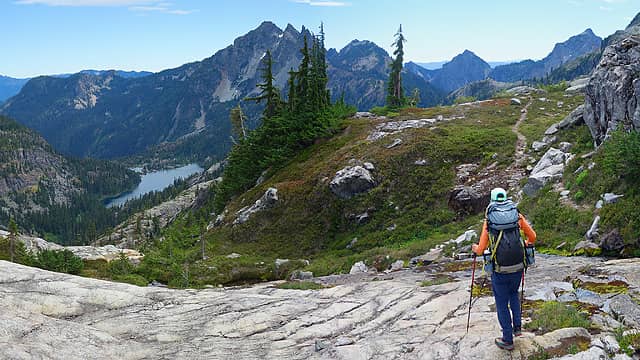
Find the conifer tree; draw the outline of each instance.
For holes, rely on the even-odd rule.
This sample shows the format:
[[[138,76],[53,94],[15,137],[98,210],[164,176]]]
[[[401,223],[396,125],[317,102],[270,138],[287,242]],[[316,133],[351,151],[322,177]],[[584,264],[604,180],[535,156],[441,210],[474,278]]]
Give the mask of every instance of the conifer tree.
[[[398,31],[395,35],[395,42],[391,45],[395,47],[393,54],[395,57],[391,64],[391,69],[389,77],[387,100],[387,107],[396,108],[403,106],[405,102],[402,85],[401,76],[403,65],[403,60],[404,52],[403,47],[406,40],[402,32],[402,28],[401,24]]]
[[[256,101],[258,104],[264,100],[266,102],[263,117],[268,119],[278,114],[281,109],[282,102],[280,98],[279,90],[275,87],[272,69],[273,64],[270,50],[267,50],[263,59],[262,78],[263,82],[256,86],[261,89],[260,94],[255,97],[244,99],[248,101]]]
[[[18,234],[18,229],[17,224],[13,218],[14,217],[11,217],[9,223],[9,233],[10,250],[9,248],[10,254],[10,261],[14,263],[15,255],[15,244]]]
[[[232,132],[233,136],[237,139],[242,139],[246,138],[245,120],[245,116],[239,103],[237,106],[231,109],[230,114],[230,120],[232,127]]]

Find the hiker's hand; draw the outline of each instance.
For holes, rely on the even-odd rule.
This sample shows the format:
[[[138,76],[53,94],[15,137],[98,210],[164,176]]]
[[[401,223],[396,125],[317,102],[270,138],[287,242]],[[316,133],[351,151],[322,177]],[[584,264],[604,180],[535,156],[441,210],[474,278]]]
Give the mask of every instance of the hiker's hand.
[[[477,251],[476,251],[478,247],[478,244],[472,244],[471,248],[475,255],[476,253],[477,255]]]

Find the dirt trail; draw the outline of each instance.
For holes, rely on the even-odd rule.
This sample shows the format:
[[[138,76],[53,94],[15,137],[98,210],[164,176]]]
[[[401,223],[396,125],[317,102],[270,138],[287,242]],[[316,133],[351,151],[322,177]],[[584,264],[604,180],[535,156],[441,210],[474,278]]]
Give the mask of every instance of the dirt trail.
[[[530,97],[529,97],[528,101],[521,111],[521,114],[517,122],[513,125],[511,130],[517,137],[515,148],[514,161],[505,170],[506,181],[509,187],[510,193],[515,195],[519,192],[521,180],[526,177],[526,167],[528,163],[529,157],[526,155],[527,141],[526,137],[519,131],[520,125],[527,119],[528,109],[534,100]]]

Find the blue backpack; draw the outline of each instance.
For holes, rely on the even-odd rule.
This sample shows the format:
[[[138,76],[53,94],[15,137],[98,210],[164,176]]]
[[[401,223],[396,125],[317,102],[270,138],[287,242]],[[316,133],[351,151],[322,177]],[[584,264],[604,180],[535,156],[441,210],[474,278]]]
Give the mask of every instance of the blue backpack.
[[[487,222],[490,242],[489,246],[491,253],[491,261],[493,265],[493,270],[499,273],[510,273],[519,271],[525,268],[526,264],[525,251],[525,244],[520,234],[519,219],[519,212],[516,206],[511,200],[500,202],[493,202],[488,205],[485,215]]]

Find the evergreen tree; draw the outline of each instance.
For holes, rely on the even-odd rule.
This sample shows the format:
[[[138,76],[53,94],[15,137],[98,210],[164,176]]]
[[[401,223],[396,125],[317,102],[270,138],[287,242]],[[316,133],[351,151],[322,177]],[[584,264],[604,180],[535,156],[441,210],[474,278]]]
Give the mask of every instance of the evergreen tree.
[[[279,91],[274,85],[274,79],[272,71],[273,62],[270,50],[267,50],[263,59],[262,76],[263,82],[257,85],[257,87],[262,90],[259,95],[255,97],[245,99],[245,100],[260,103],[264,100],[266,102],[263,114],[264,119],[268,119],[278,114],[281,109],[282,103]]]
[[[14,263],[15,257],[15,243],[17,239],[18,233],[18,229],[17,224],[13,218],[14,217],[11,217],[9,223],[9,229],[10,255],[10,261]]]
[[[402,85],[401,74],[403,67],[403,60],[404,52],[403,47],[406,40],[402,33],[402,28],[401,24],[398,31],[395,35],[395,42],[391,45],[395,47],[393,54],[395,57],[391,64],[391,69],[389,77],[387,100],[387,107],[396,108],[403,106],[405,102]]]
[[[242,140],[246,137],[245,120],[245,116],[239,103],[237,106],[231,109],[230,114],[230,119],[232,127],[232,134],[236,137],[231,139],[238,139]]]

